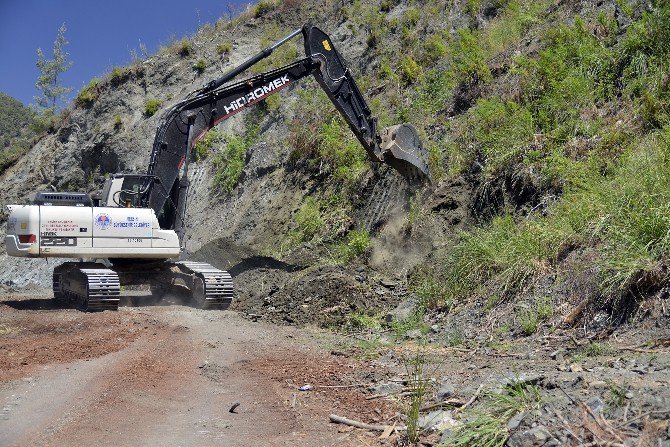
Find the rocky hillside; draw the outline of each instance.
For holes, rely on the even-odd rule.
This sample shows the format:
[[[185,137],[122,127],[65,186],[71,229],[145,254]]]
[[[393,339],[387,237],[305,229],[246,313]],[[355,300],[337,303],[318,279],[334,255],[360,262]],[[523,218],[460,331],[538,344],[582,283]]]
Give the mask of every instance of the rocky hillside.
[[[538,342],[561,328],[579,337],[605,336],[615,329],[646,322],[649,347],[668,339],[667,284],[670,250],[670,8],[665,2],[625,0],[587,1],[468,0],[464,2],[378,1],[328,2],[263,0],[239,17],[204,26],[193,36],[174,42],[151,57],[92,80],[60,118],[60,124],[0,175],[0,205],[23,202],[33,190],[97,190],[107,173],[145,170],[160,111],[309,20],[328,32],[348,62],[382,127],[408,121],[418,128],[430,153],[434,182],[420,189],[411,188],[393,170],[369,164],[363,151],[316,83],[311,80],[290,88],[220,125],[198,144],[188,214],[188,256],[228,268],[235,276],[238,309],[269,320],[368,331],[393,331],[401,336],[426,336],[456,348],[472,342],[501,354],[509,343]],[[52,263],[11,259],[0,253],[0,281],[8,288],[49,285]],[[302,44],[296,40],[250,70],[255,73],[277,67],[300,56]],[[402,317],[381,318],[400,301]]]
[[[19,101],[12,97],[4,93],[0,92],[0,115],[4,118],[0,125],[0,172],[4,171],[6,168],[18,160],[35,142],[36,125],[33,112]]]
[[[451,307],[470,299],[486,298],[488,308],[533,291],[537,284],[559,290],[587,290],[586,302],[623,321],[635,312],[642,298],[652,296],[662,287],[666,270],[668,221],[663,217],[665,198],[668,94],[666,62],[668,8],[660,5],[616,2],[528,2],[507,0],[429,3],[376,2],[327,3],[263,1],[232,21],[222,20],[164,48],[155,55],[92,81],[61,116],[61,122],[0,178],[2,204],[20,202],[37,189],[97,190],[108,172],[145,171],[153,132],[164,108],[308,20],[328,30],[347,59],[382,126],[409,121],[419,128],[430,151],[434,183],[420,191],[410,190],[396,174],[381,166],[371,166],[348,129],[313,81],[304,83],[221,125],[199,144],[193,179],[188,248],[191,253],[216,246],[227,268],[250,256],[263,256],[293,265],[346,267],[352,263],[404,281],[409,274],[411,286],[433,307]],[[43,260],[28,270],[2,258],[2,280],[11,285],[48,284]],[[301,44],[296,40],[250,70],[254,73],[282,65],[300,56]],[[641,197],[634,207],[629,197]]]

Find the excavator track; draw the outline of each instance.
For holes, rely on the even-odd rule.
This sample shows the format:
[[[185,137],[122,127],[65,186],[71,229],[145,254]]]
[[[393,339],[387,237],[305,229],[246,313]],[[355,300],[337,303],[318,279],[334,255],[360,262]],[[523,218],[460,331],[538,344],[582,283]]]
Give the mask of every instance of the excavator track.
[[[231,275],[226,271],[220,270],[207,263],[202,262],[185,261],[176,263],[181,269],[186,271],[194,276],[191,291],[192,297],[196,305],[203,308],[209,308],[226,309],[231,305],[233,298],[233,284]]]
[[[118,275],[113,271],[99,264],[85,264],[80,266],[76,263],[64,263],[54,269],[53,280],[53,286],[54,296],[57,300],[70,302],[82,310],[87,312],[109,310],[117,310],[120,298],[120,283]]]

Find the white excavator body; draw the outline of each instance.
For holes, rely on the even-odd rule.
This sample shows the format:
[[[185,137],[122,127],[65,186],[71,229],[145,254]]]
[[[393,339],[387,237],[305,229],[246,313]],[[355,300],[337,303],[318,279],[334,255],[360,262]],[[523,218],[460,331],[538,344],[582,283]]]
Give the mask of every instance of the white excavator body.
[[[175,231],[161,229],[153,209],[137,208],[41,205],[9,205],[10,214],[8,220],[5,240],[7,252],[10,256],[34,257],[91,258],[99,259],[114,258],[139,259],[166,259],[179,257],[180,253],[179,239]]]

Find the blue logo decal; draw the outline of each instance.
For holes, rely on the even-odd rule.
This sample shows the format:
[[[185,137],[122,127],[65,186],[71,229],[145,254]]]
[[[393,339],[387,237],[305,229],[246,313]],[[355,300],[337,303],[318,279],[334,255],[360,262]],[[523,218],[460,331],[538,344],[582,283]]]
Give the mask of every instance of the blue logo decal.
[[[102,213],[96,216],[95,223],[96,227],[101,230],[105,230],[111,225],[112,221],[111,217],[107,214],[106,213]]]

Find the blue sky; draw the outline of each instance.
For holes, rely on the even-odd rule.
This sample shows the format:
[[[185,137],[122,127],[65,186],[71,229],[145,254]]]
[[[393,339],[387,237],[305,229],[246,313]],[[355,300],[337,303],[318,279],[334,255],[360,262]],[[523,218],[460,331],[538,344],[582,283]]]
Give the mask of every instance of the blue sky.
[[[149,54],[155,53],[161,43],[168,43],[172,35],[179,38],[194,33],[200,24],[212,23],[222,16],[228,16],[230,10],[237,11],[245,8],[253,0],[21,0],[0,0],[0,91],[9,94],[27,105],[34,102],[33,97],[39,93],[34,86],[38,73],[36,66],[36,49],[40,46],[47,56],[51,58],[51,49],[59,27],[64,22],[67,27],[66,37],[70,44],[66,48],[74,65],[63,75],[63,84],[74,88],[69,97],[74,96],[90,79],[108,72],[114,65],[124,65],[130,62],[130,51],[135,48],[138,54],[140,42],[146,45]]]

